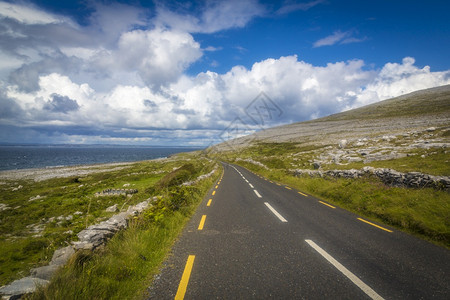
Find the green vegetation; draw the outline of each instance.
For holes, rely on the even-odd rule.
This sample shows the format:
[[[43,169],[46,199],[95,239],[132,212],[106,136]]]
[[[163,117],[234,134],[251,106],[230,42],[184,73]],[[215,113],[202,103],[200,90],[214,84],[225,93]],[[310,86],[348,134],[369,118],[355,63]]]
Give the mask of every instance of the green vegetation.
[[[31,268],[46,264],[51,260],[54,250],[66,245],[68,241],[75,240],[78,232],[93,224],[110,217],[113,213],[104,211],[107,207],[117,204],[118,208],[127,209],[129,205],[133,205],[143,201],[151,196],[159,195],[167,190],[169,186],[176,184],[181,180],[195,178],[210,167],[210,164],[198,159],[191,163],[186,160],[192,158],[188,155],[178,155],[177,157],[164,161],[152,161],[133,163],[120,168],[113,168],[111,172],[98,165],[92,168],[103,171],[94,173],[66,178],[57,178],[36,182],[32,180],[25,180],[3,181],[0,187],[1,196],[0,203],[8,208],[0,210],[0,285],[6,284],[14,280],[28,275]],[[129,188],[138,189],[138,193],[132,195],[102,196],[97,198],[94,194],[108,188],[119,189]],[[167,185],[161,180],[174,172],[179,175]],[[153,187],[158,184],[158,188]]]
[[[192,175],[197,175],[203,169],[204,173],[212,171],[212,164],[203,164],[196,161],[170,173],[161,179],[155,186],[161,186],[152,191],[162,192],[156,203],[141,216],[135,219],[129,228],[114,236],[101,252],[79,252],[55,277],[47,288],[40,290],[29,297],[33,299],[141,299],[161,264],[166,257],[177,237],[211,186],[217,179],[220,171],[216,171],[215,175],[202,181],[194,186],[179,186],[172,179],[182,175],[192,180]]]

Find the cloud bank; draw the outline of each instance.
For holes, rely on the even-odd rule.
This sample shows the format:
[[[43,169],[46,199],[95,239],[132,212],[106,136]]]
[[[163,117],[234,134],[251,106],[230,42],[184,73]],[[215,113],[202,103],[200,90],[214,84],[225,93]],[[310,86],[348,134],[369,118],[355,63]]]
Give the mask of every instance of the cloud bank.
[[[0,115],[0,140],[8,142],[75,143],[125,143],[163,145],[207,145],[211,142],[219,142],[221,132],[238,117],[245,115],[245,109],[257,95],[264,91],[284,113],[267,126],[271,126],[306,120],[357,107],[425,88],[450,84],[450,71],[432,72],[429,67],[418,68],[413,58],[407,57],[400,62],[388,62],[380,70],[367,67],[362,59],[330,63],[324,66],[314,66],[295,55],[264,59],[247,68],[238,65],[223,74],[207,71],[187,76],[188,67],[202,59],[205,52],[219,49],[201,43],[194,38],[194,32],[206,34],[244,26],[253,19],[264,14],[266,9],[256,1],[214,2],[205,3],[196,15],[170,9],[162,5],[157,6],[151,19],[145,10],[123,4],[103,5],[96,3],[88,25],[80,25],[68,17],[52,14],[33,6],[0,2]],[[351,42],[352,33],[336,32],[331,36],[317,41],[315,47]],[[307,10],[323,1],[313,1],[303,5],[289,4],[283,14],[295,10]]]

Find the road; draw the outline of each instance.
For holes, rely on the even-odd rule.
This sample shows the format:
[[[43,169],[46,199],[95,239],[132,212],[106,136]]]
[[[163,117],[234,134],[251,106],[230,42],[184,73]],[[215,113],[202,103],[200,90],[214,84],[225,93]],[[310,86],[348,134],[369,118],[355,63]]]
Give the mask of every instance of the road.
[[[386,226],[378,224],[289,187],[272,182],[238,166],[224,164],[224,174],[201,204],[174,247],[171,255],[149,290],[151,299],[450,299],[450,251]]]

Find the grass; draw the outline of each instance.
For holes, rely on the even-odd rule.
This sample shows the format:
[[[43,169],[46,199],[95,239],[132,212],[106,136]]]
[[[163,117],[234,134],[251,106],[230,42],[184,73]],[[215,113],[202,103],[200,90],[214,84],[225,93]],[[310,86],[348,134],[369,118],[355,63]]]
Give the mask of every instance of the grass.
[[[14,181],[7,181],[0,185],[0,203],[7,205],[9,209],[0,212],[0,286],[28,275],[31,268],[43,265],[50,261],[55,249],[65,246],[69,241],[77,239],[76,234],[88,226],[107,218],[114,214],[106,212],[106,208],[115,204],[125,209],[148,198],[151,194],[148,190],[174,169],[182,166],[186,163],[184,155],[180,155],[175,158],[164,162],[156,161],[150,161],[135,163],[124,169],[67,178],[57,178],[36,182],[30,180]],[[129,184],[129,188],[138,189],[139,192],[130,198],[124,195],[95,197],[95,193],[108,188],[122,189],[125,184]],[[199,167],[189,176],[196,176],[201,170],[202,163],[197,163]],[[41,229],[33,232],[32,228]],[[40,198],[33,200],[38,194]],[[23,187],[14,191],[19,186]]]
[[[163,193],[158,202],[141,216],[133,221],[130,227],[113,237],[101,252],[80,252],[54,277],[48,287],[39,290],[28,298],[33,299],[141,299],[144,295],[159,267],[167,256],[175,240],[213,183],[220,176],[217,170],[215,175],[202,181],[195,186],[181,187],[176,184],[169,185],[167,178],[174,178],[174,176],[165,176],[156,186],[165,186],[158,191]],[[190,170],[191,174],[197,174],[201,171],[198,162],[194,165],[179,168],[184,171]],[[170,174],[181,174],[175,171]]]

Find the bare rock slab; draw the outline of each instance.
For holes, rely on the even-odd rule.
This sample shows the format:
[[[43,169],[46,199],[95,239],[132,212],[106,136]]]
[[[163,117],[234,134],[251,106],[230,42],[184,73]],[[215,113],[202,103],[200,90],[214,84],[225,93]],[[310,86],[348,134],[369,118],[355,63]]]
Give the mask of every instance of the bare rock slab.
[[[74,248],[72,246],[68,246],[63,248],[62,248],[55,251],[51,260],[50,265],[56,265],[60,266],[61,265],[65,265],[66,263],[75,252]]]
[[[49,281],[43,279],[30,277],[27,277],[20,279],[13,282],[9,285],[0,288],[0,295],[1,295],[8,299],[18,299],[22,296],[29,293],[33,293],[39,286],[43,286],[48,285]]]
[[[46,265],[48,266],[44,266],[36,268],[31,269],[31,273],[30,271],[32,277],[46,280],[50,280],[52,277],[56,272],[59,269],[60,265]]]

